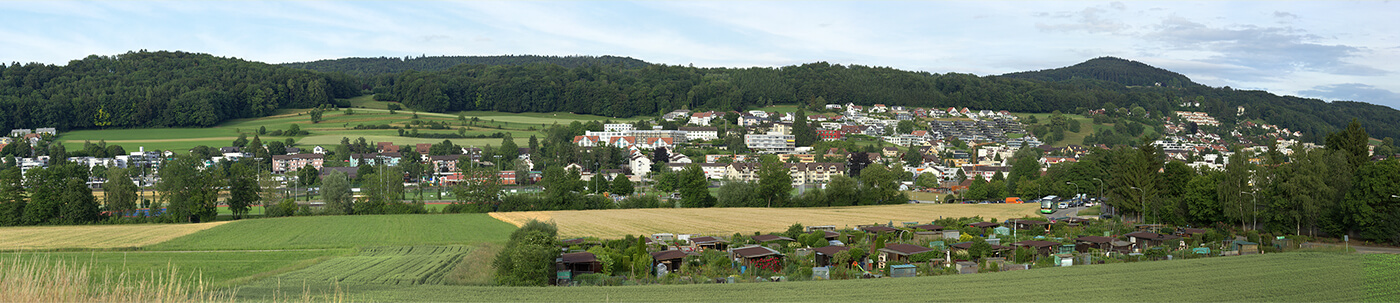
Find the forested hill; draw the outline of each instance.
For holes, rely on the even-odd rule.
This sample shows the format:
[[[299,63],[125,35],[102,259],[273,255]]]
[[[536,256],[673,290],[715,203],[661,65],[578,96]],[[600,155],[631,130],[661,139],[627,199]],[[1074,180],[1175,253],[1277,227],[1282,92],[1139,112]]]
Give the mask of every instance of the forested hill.
[[[509,55],[505,56],[448,56],[392,58],[388,57],[370,58],[345,58],[281,64],[288,67],[326,72],[340,72],[355,76],[370,76],[408,71],[441,71],[460,64],[498,65],[520,65],[542,63],[557,65],[567,68],[573,68],[586,65],[618,65],[624,68],[636,68],[649,65],[647,62],[629,57],[603,56],[563,56]]]
[[[773,104],[862,104],[880,104],[925,107],[963,107],[1021,112],[1052,112],[1082,113],[1089,109],[1142,107],[1155,118],[1177,110],[1206,111],[1228,125],[1244,119],[1256,119],[1304,133],[1304,140],[1316,142],[1326,134],[1342,128],[1355,117],[1377,138],[1400,137],[1400,113],[1391,108],[1358,102],[1333,102],[1276,95],[1262,91],[1242,91],[1193,84],[1186,76],[1125,60],[1101,58],[1065,69],[1026,74],[1034,80],[1008,76],[978,76],[966,74],[934,74],[877,67],[835,65],[822,62],[777,68],[699,68],[659,65],[630,69],[613,66],[591,66],[568,68],[550,65],[461,65],[438,72],[388,74],[369,79],[367,86],[375,87],[376,99],[400,101],[412,109],[427,111],[487,110],[509,112],[540,112],[563,111],[617,117],[656,115],[675,109],[710,110],[743,110]],[[1201,107],[1179,108],[1184,100],[1199,100]],[[1239,105],[1246,109],[1244,116],[1235,116]]]
[[[1067,67],[1052,69],[1011,73],[1001,75],[1001,77],[1047,81],[1063,81],[1077,78],[1094,79],[1117,83],[1128,86],[1159,86],[1178,87],[1199,86],[1187,77],[1178,73],[1148,65],[1140,62],[1113,57],[1100,57]]]
[[[212,126],[228,119],[265,116],[282,107],[306,108],[334,102],[334,98],[348,98],[359,94],[360,90],[349,76],[338,76],[237,59],[182,52],[152,52],[140,51],[111,56],[90,56],[61,66],[37,63],[0,65],[0,129],[54,127],[59,129],[149,127]]]

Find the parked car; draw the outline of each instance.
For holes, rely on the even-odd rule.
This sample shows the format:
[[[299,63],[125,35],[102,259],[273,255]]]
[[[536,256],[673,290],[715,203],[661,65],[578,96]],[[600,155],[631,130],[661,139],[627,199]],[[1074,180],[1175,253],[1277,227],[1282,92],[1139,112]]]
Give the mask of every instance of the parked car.
[[[1069,207],[1069,203],[1067,202],[1059,202],[1058,204],[1058,208],[1061,209],[1066,209]]]

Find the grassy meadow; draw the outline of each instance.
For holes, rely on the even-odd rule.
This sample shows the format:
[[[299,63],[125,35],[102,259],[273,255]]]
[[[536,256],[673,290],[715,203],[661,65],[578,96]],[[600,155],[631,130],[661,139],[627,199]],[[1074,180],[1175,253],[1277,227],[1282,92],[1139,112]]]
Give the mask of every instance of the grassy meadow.
[[[592,236],[603,238],[620,238],[629,235],[646,235],[663,232],[717,235],[730,235],[734,233],[769,232],[783,231],[793,223],[801,223],[806,226],[821,225],[833,225],[839,228],[853,228],[859,224],[914,222],[927,222],[946,217],[980,217],[1003,219],[1037,214],[1038,205],[1028,204],[903,204],[897,205],[863,206],[819,208],[718,208],[678,209],[674,208],[599,210],[515,212],[491,213],[492,217],[520,226],[531,219],[557,222],[561,237]]]
[[[392,114],[386,109],[388,102],[373,101],[369,95],[350,99],[354,113],[347,115],[345,109],[324,112],[321,123],[311,123],[308,109],[283,109],[273,116],[231,120],[210,128],[155,128],[84,130],[61,133],[59,139],[70,150],[81,149],[85,141],[98,142],[105,139],[108,144],[120,145],[130,152],[144,146],[148,150],[171,150],[179,152],[200,145],[215,147],[227,146],[241,134],[252,136],[263,126],[269,131],[287,129],[294,124],[311,134],[304,136],[260,136],[263,141],[292,139],[301,147],[338,144],[343,136],[354,140],[362,136],[371,142],[393,142],[398,145],[441,142],[445,139],[400,137],[396,129],[353,129],[357,125],[387,125],[403,126],[414,120],[448,123],[453,129],[436,130],[419,129],[419,133],[458,133],[458,128],[466,128],[465,134],[469,136],[490,135],[499,132],[511,133],[518,145],[524,145],[528,136],[539,134],[538,130],[553,124],[568,124],[575,121],[635,121],[641,118],[618,119],[600,116],[565,113],[513,113],[474,111],[447,113],[430,113],[399,110]],[[458,145],[471,146],[500,145],[502,138],[467,138],[449,140]],[[458,114],[478,120],[465,126],[458,119]]]

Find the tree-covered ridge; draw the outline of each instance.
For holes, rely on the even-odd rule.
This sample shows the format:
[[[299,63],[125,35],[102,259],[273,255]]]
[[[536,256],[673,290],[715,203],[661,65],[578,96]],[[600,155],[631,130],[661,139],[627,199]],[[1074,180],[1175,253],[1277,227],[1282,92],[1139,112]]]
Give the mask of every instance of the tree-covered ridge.
[[[376,77],[367,84],[384,94],[376,99],[400,101],[411,108],[425,111],[490,110],[506,112],[544,112],[561,111],[619,117],[656,115],[676,109],[709,110],[741,110],[776,104],[879,104],[937,108],[958,107],[1040,113],[1056,111],[1080,113],[1093,109],[1142,106],[1154,120],[1177,110],[1205,111],[1228,125],[1252,118],[1303,133],[1304,140],[1317,142],[1325,134],[1343,128],[1353,117],[1371,127],[1376,137],[1400,137],[1400,112],[1387,107],[1356,102],[1333,102],[1276,95],[1261,91],[1242,91],[1198,85],[1183,76],[1147,66],[1157,74],[1127,73],[1120,81],[1170,81],[1159,87],[1152,84],[1137,86],[1078,76],[1056,81],[1030,80],[1013,77],[911,72],[882,67],[846,66],[820,62],[779,68],[699,68],[659,65],[630,69],[613,66],[588,66],[573,68],[542,64],[505,66],[461,65],[440,72],[412,72]],[[1112,66],[1136,66],[1142,63],[1110,64],[1125,60],[1099,58],[1078,66],[1088,74],[1113,75]],[[1185,100],[1199,101],[1200,107],[1180,108]],[[1244,115],[1237,115],[1238,107],[1245,107]],[[1187,84],[1172,84],[1171,79]]]
[[[1129,86],[1157,86],[1182,87],[1199,86],[1184,75],[1145,64],[1140,62],[1113,57],[1099,57],[1072,66],[1045,70],[1010,73],[1001,75],[1001,77],[1036,80],[1049,82],[1070,80],[1078,78],[1102,80]]]
[[[63,66],[33,63],[25,64],[0,65],[0,129],[21,128],[56,127],[61,130],[112,127],[211,126],[229,119],[266,116],[283,107],[305,108],[334,102],[334,97],[347,98],[358,94],[360,90],[350,78],[282,67],[268,64],[202,54],[164,51],[152,52],[140,51],[111,56],[90,56]]]
[[[285,63],[281,66],[325,72],[340,72],[355,76],[371,76],[409,71],[441,71],[461,64],[484,65],[523,65],[541,63],[557,65],[567,68],[573,68],[588,65],[616,65],[626,68],[639,68],[650,64],[644,61],[628,57],[606,56],[562,56],[514,55],[505,55],[501,56],[427,56],[399,58],[395,57],[380,57],[376,58],[358,57],[320,60],[308,62]]]

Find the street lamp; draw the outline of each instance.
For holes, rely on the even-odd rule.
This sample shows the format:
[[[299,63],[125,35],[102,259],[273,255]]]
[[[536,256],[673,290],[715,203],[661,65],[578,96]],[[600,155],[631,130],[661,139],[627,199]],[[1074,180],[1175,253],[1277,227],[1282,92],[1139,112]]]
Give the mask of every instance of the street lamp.
[[[1145,205],[1145,190],[1141,188],[1135,187],[1129,187],[1132,189],[1139,190],[1140,192],[1140,202],[1142,206],[1142,208],[1140,211],[1140,222],[1145,222],[1145,214],[1146,210]]]
[[[1079,187],[1077,184],[1070,181],[1067,181],[1066,184],[1073,185],[1074,185],[1076,189],[1075,191],[1076,197],[1075,195],[1076,199],[1080,193],[1079,188]]]
[[[1254,198],[1253,202],[1254,208],[1254,221],[1253,226],[1256,230],[1257,228],[1257,192],[1240,192],[1243,194],[1249,194],[1253,196]]]
[[[1103,193],[1104,188],[1104,184],[1102,180],[1098,178],[1093,178],[1093,180],[1095,180],[1099,182],[1100,186],[1100,194],[1098,197],[1099,201],[1100,199],[1099,203],[1102,203]]]

